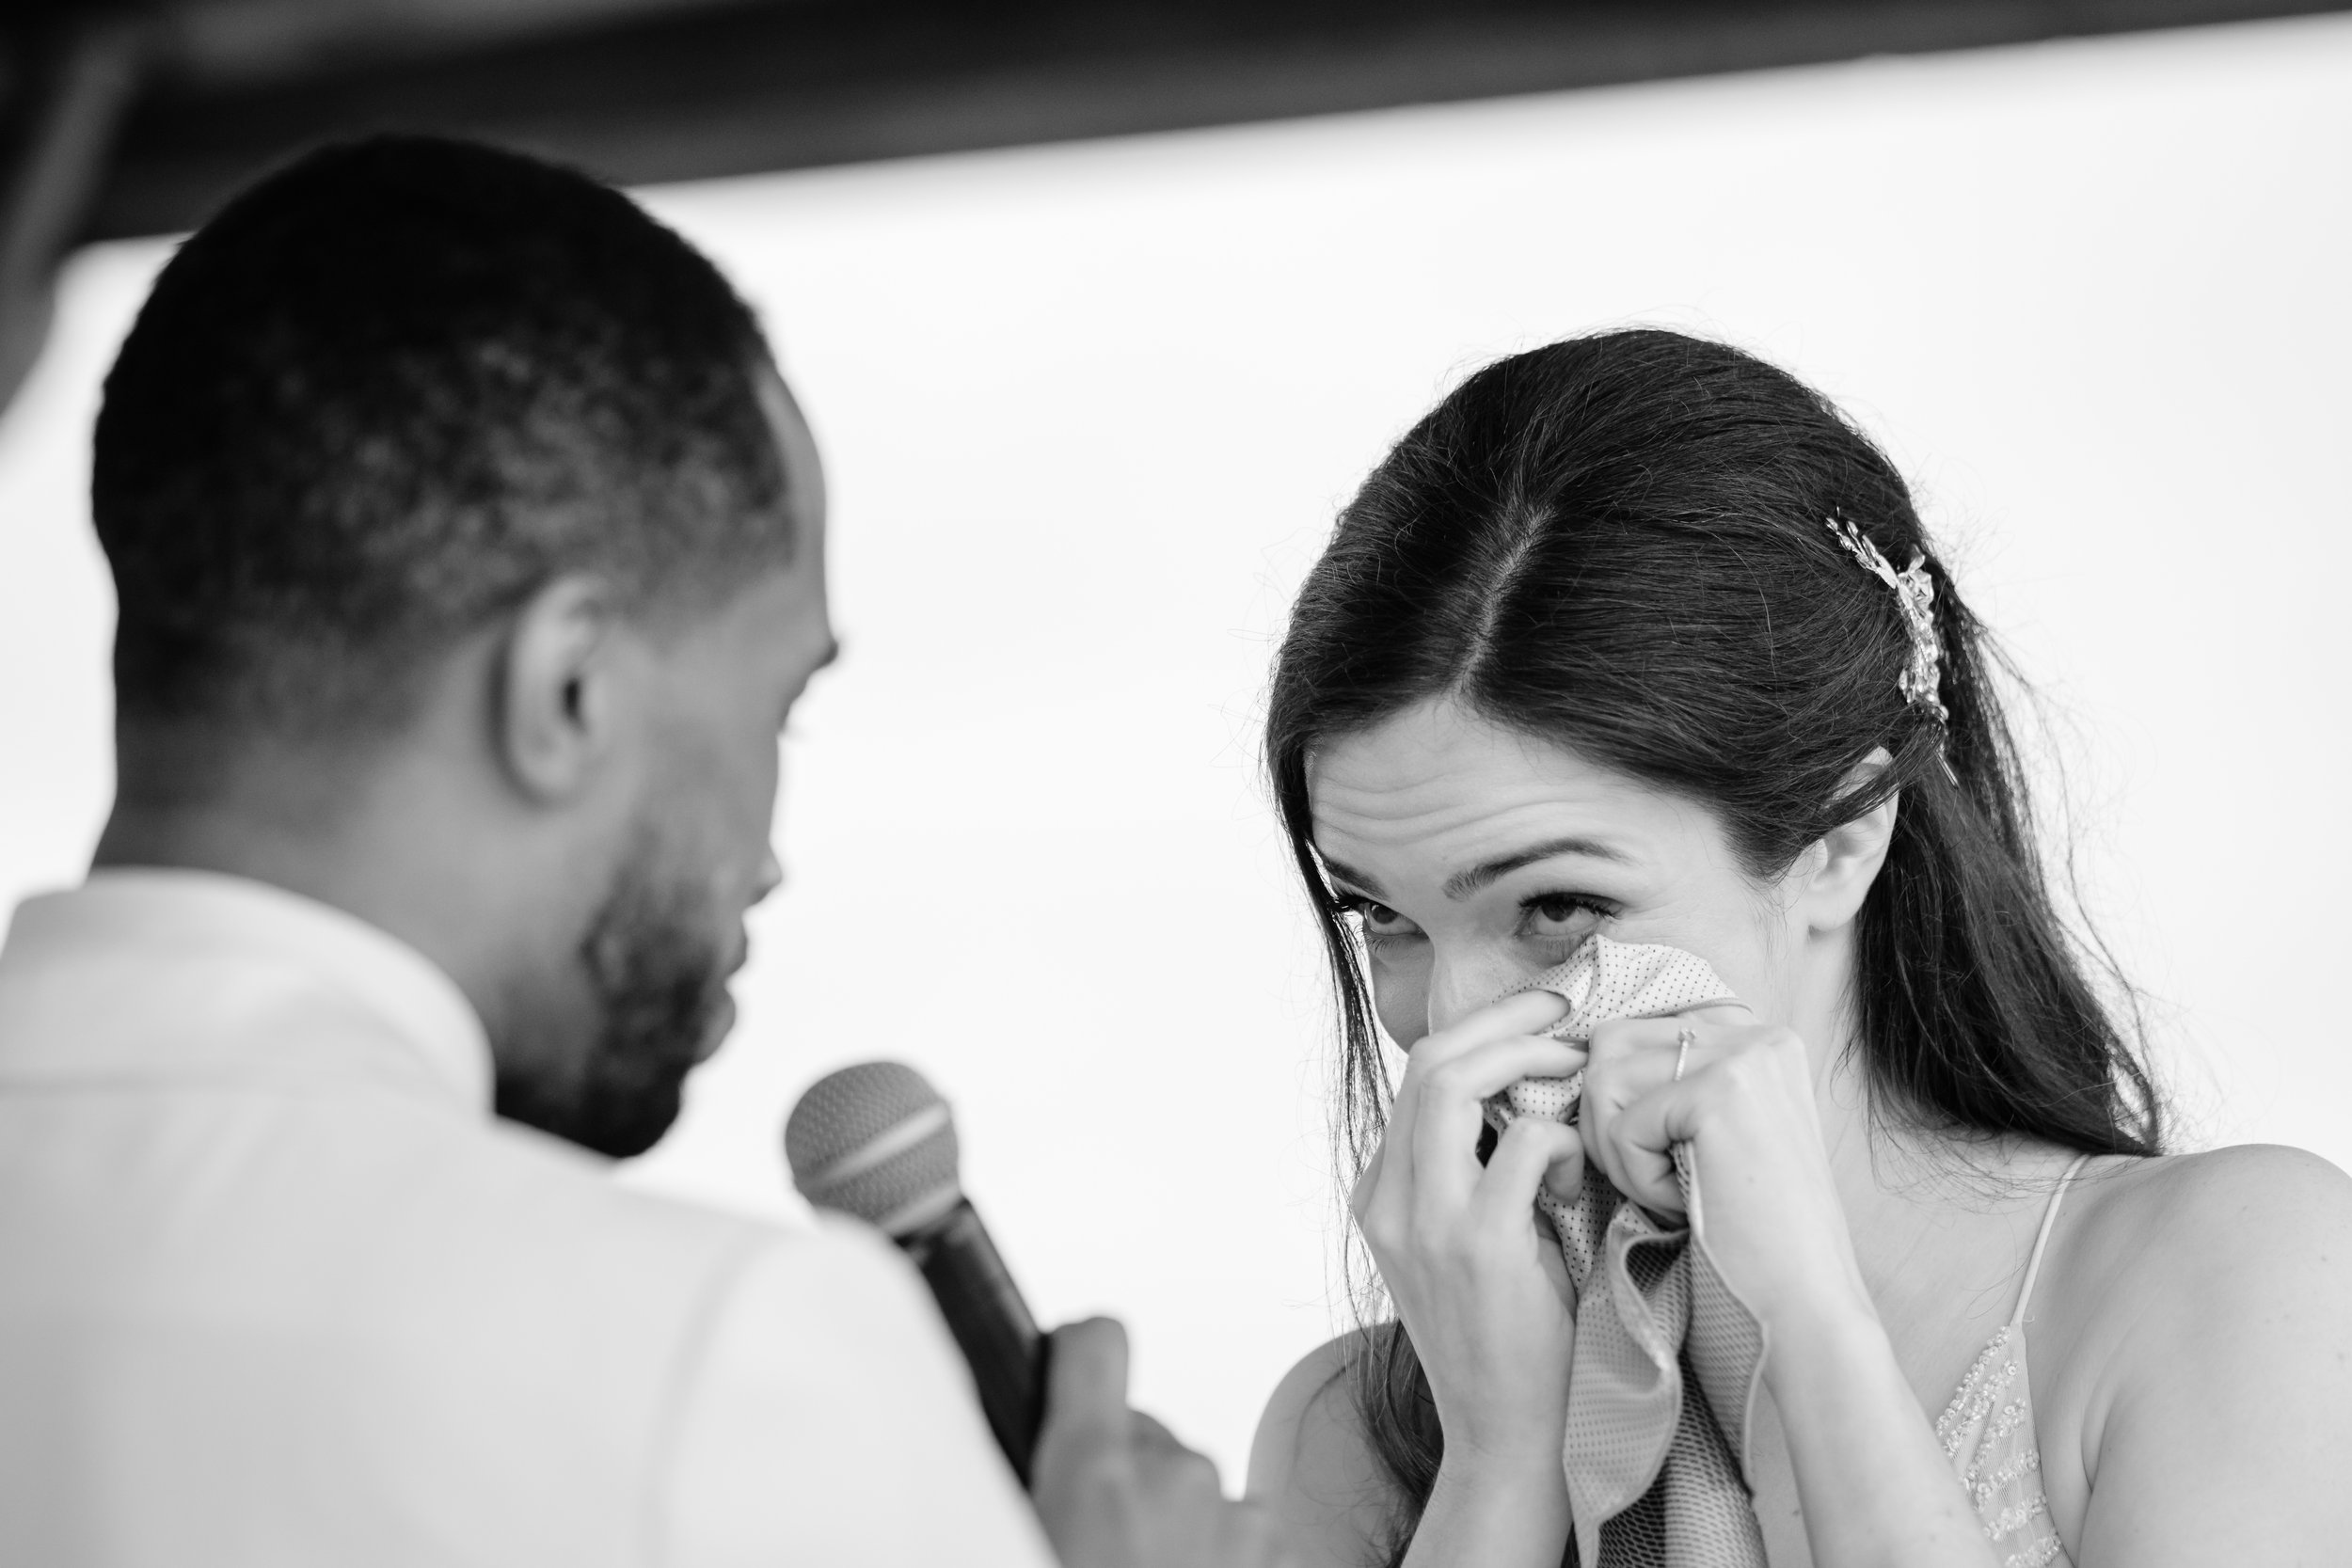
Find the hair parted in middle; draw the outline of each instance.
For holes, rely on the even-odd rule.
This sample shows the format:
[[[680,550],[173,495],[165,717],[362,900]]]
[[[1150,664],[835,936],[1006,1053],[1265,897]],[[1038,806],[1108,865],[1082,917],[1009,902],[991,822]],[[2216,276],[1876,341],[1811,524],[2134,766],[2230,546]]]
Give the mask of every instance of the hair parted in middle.
[[[1890,461],[1823,397],[1783,371],[1737,348],[1662,329],[1580,337],[1512,356],[1475,372],[1398,442],[1352,499],[1296,599],[1273,681],[1265,752],[1277,807],[1318,920],[1338,995],[1344,1063],[1338,1104],[1347,1164],[1359,1171],[1377,1144],[1391,1090],[1358,940],[1314,855],[1308,767],[1315,747],[1436,698],[1695,802],[1713,815],[1751,877],[1774,878],[1815,840],[1900,793],[1886,860],[1857,918],[1856,1047],[1876,1116],[1962,1135],[2025,1134],[2086,1152],[2148,1154],[2162,1147],[2162,1106],[2136,1037],[2106,1006],[2099,955],[2060,918],[2036,844],[2018,755],[1993,684],[1994,654],[1928,539],[1907,487]],[[1425,1379],[1402,1327],[1386,1323],[1363,1338],[1353,1370],[1368,1433],[1406,1503],[1397,1559],[1433,1483],[1443,1444]],[[1853,555],[1830,519],[1848,521],[1888,562],[1920,562],[1938,657],[1932,701],[1915,700],[1919,644],[1900,596]],[[1892,763],[1857,789],[1852,770],[1882,746]]]

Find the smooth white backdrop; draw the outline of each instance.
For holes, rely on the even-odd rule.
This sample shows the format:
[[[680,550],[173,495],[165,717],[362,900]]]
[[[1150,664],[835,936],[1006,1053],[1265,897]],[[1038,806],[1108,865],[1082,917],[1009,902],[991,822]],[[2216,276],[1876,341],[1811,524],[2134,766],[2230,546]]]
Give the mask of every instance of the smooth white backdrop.
[[[801,1086],[840,1062],[887,1053],[918,1063],[959,1106],[970,1184],[1042,1315],[1116,1310],[1136,1334],[1138,1398],[1236,1470],[1261,1400],[1287,1363],[1340,1323],[1324,1102],[1329,1067],[1320,978],[1255,771],[1255,716],[1286,598],[1348,491],[1392,436],[1470,367],[1514,348],[1597,326],[1654,321],[1724,336],[1786,362],[1853,408],[1913,475],[1963,583],[2045,694],[2047,757],[2066,769],[2074,857],[2100,925],[2143,985],[2196,1141],[2294,1141],[2352,1164],[2339,979],[2346,937],[2344,618],[2352,320],[2352,17],[1812,70],[742,181],[650,193],[652,205],[712,252],[761,309],[825,447],[835,492],[836,601],[848,654],[794,721],[779,830],[791,880],[756,919],[738,1037],[698,1080],[682,1127],[624,1179],[752,1212],[787,1214],[776,1130]],[[91,250],[71,266],[51,351],[0,434],[0,898],[76,878],[106,806],[109,594],[82,498],[96,385],[165,246]]]

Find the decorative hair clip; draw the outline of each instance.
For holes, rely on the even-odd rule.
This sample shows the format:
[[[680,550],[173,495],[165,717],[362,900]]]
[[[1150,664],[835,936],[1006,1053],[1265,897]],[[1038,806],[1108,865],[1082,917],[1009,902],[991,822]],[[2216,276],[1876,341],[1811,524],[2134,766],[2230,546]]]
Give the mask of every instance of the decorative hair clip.
[[[1911,651],[1898,685],[1908,705],[1929,708],[1939,725],[1947,723],[1948,713],[1940,697],[1940,669],[1943,652],[1933,621],[1934,585],[1926,568],[1924,553],[1915,553],[1910,566],[1898,573],[1883,553],[1851,521],[1834,514],[1824,521],[1835,536],[1865,568],[1894,590],[1909,633]]]

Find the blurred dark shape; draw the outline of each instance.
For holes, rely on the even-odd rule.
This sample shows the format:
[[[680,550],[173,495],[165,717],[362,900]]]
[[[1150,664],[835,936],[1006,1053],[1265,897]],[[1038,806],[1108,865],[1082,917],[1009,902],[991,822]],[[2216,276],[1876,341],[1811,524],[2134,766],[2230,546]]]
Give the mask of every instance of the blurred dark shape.
[[[54,14],[35,10],[12,16],[0,40],[0,409],[4,409],[40,355],[52,310],[56,262],[81,235],[121,117],[133,97],[146,55],[147,30],[137,20],[91,8],[86,15],[56,7]]]
[[[75,241],[189,230],[254,174],[321,140],[372,129],[431,130],[480,138],[565,160],[623,183],[652,182],[1835,60],[2334,10],[2346,0],[9,0],[0,17],[0,400],[37,343],[53,262]]]

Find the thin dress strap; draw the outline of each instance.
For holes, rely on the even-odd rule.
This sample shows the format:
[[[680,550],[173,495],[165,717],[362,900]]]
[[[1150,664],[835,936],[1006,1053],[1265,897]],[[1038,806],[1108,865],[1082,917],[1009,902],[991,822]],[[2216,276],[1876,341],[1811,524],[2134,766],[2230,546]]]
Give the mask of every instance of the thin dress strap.
[[[2091,1156],[2086,1153],[2077,1156],[2062,1175],[2049,1200],[2030,1257],[2025,1279],[2010,1326],[2015,1328],[2023,1323],[2044,1251],[2068,1186]]]

